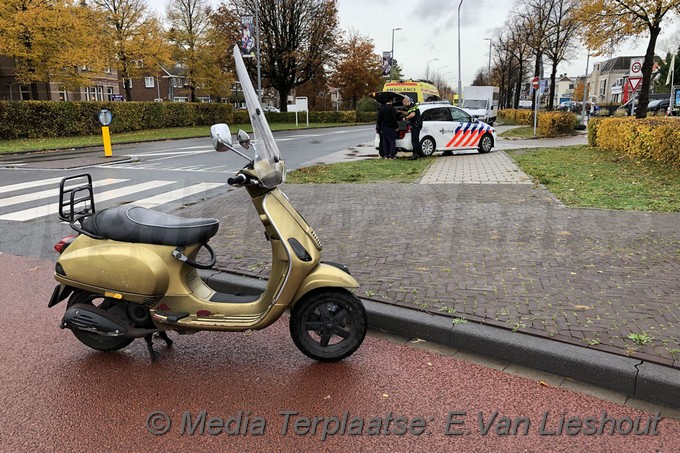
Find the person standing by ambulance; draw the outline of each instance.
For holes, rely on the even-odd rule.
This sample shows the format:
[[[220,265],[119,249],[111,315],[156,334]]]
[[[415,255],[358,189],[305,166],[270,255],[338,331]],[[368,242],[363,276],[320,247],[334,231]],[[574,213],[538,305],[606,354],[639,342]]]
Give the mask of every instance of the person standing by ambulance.
[[[411,101],[410,97],[404,96],[403,105],[406,110],[403,114],[403,118],[408,121],[411,127],[411,137],[413,153],[409,160],[414,160],[418,159],[421,153],[420,144],[420,131],[422,128],[422,122],[418,108],[418,104]]]
[[[396,130],[398,126],[398,122],[396,110],[393,106],[393,99],[389,99],[384,105],[381,105],[378,111],[377,126],[377,130],[379,130],[381,138],[381,156],[387,159],[396,159]]]

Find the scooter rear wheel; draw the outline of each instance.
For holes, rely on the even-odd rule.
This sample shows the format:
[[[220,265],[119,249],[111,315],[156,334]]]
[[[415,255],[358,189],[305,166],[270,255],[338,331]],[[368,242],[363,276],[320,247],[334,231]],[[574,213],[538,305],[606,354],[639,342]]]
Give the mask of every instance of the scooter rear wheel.
[[[290,321],[290,331],[292,339],[300,351],[309,357],[319,361],[330,362],[342,360],[355,352],[363,342],[367,328],[367,318],[365,310],[359,298],[350,292],[340,288],[332,288],[315,291],[305,296],[293,308]]]
[[[106,352],[111,352],[124,348],[134,341],[134,338],[109,337],[81,331],[73,330],[73,334],[80,342],[93,349]],[[68,302],[68,306],[78,303],[91,305],[108,311],[120,302],[114,299],[107,298],[102,295],[84,291],[78,291],[71,296]]]

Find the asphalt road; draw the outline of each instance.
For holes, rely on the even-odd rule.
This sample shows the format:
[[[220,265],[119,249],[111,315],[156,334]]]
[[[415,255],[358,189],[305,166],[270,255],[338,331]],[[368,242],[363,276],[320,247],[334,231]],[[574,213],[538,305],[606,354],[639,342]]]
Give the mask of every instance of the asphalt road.
[[[154,198],[147,206],[163,212],[171,212],[213,197],[218,194],[234,189],[227,186],[225,181],[248,162],[232,152],[218,153],[214,151],[209,137],[113,146],[114,157],[131,156],[133,161],[111,165],[100,165],[96,163],[85,169],[77,168],[104,154],[101,150],[90,153],[80,153],[65,160],[63,154],[32,156],[5,156],[0,159],[0,227],[4,231],[0,242],[0,251],[22,256],[53,257],[52,247],[59,240],[72,232],[69,226],[59,221],[55,211],[44,215],[34,215],[31,210],[39,206],[57,202],[59,180],[63,177],[89,172],[95,181],[111,181],[105,186],[94,188],[97,209]],[[347,127],[277,132],[275,136],[288,170],[308,165],[324,156],[369,141],[375,133],[373,126],[349,126]],[[211,217],[211,213],[207,212],[201,216]],[[165,194],[165,199],[159,200]]]

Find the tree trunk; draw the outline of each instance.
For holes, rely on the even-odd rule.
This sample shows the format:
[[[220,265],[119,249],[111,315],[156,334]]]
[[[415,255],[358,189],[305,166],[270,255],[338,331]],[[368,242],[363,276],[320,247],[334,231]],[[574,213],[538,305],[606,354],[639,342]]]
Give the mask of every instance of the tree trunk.
[[[650,40],[649,40],[642,69],[643,78],[638,99],[636,114],[636,118],[640,119],[647,117],[647,108],[649,101],[649,92],[654,60],[654,54],[656,42],[661,30],[659,26],[650,26]]]
[[[515,96],[514,103],[514,107],[516,110],[519,106],[520,94],[522,90],[524,63],[521,57],[518,60],[519,64],[518,69],[518,75],[517,79]]]
[[[131,92],[130,79],[128,78],[124,78],[124,87],[126,95],[126,101],[133,101]]]
[[[557,65],[553,63],[550,80],[550,96],[548,104],[548,110],[553,110],[554,108],[555,90],[556,81]]]
[[[288,91],[280,90],[279,91],[279,92],[280,112],[287,112],[287,103]]]

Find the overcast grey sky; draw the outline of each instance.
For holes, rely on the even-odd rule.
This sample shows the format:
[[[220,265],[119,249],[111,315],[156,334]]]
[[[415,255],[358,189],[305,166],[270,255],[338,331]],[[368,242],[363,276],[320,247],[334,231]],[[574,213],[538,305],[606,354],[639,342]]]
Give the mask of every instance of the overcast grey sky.
[[[429,60],[438,59],[429,63],[429,73],[441,76],[453,87],[458,87],[458,6],[460,2],[456,0],[338,0],[340,26],[345,33],[355,31],[372,39],[379,54],[392,48],[392,29],[402,28],[394,32],[394,55],[403,69],[405,78],[425,78]],[[469,85],[478,69],[488,67],[489,42],[483,38],[493,38],[509,17],[514,0],[463,0],[460,15],[461,54],[460,58],[463,86]],[[570,76],[582,76],[586,68],[586,54],[585,50],[558,68],[558,74],[566,72]],[[615,55],[644,55],[648,38],[644,37],[636,43],[626,43],[615,50]],[[165,6],[169,0],[147,0],[152,8],[165,16]],[[666,54],[660,50],[665,42],[663,37],[678,29],[664,21],[665,31],[657,48],[657,54]],[[602,56],[590,59],[589,73],[594,62],[603,60]],[[216,0],[209,0],[210,4],[217,5],[222,2]],[[544,70],[549,75],[549,67]]]

